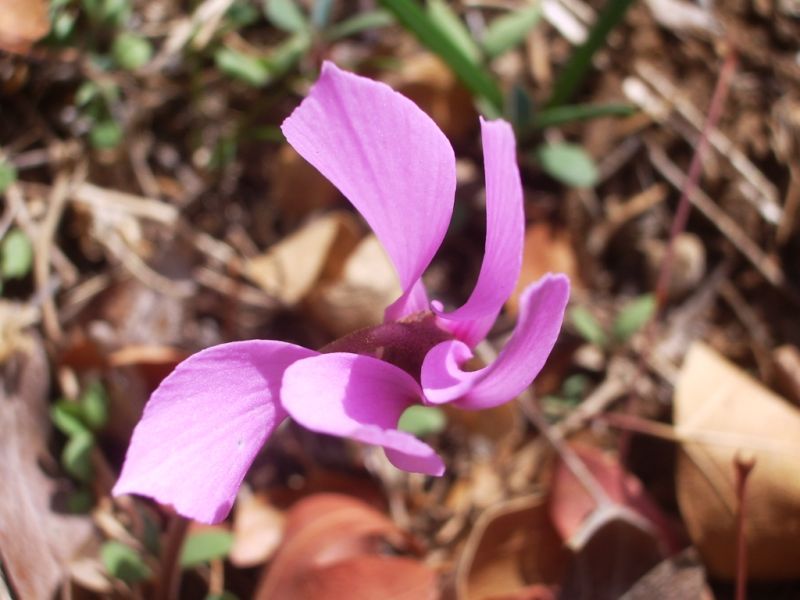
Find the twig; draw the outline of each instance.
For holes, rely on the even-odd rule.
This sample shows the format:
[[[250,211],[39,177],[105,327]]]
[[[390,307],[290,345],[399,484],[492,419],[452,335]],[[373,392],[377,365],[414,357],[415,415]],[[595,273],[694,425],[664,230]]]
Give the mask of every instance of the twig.
[[[747,552],[747,544],[745,527],[746,523],[746,489],[748,478],[756,463],[755,457],[742,458],[738,453],[734,460],[734,464],[736,479],[736,493],[738,504],[736,519],[737,541],[736,584],[735,600],[746,600],[747,574],[748,569]]]
[[[173,600],[178,598],[180,583],[180,568],[179,557],[189,525],[189,521],[178,514],[174,514],[170,518],[166,534],[166,539],[161,559],[161,574],[154,595],[155,600]]]

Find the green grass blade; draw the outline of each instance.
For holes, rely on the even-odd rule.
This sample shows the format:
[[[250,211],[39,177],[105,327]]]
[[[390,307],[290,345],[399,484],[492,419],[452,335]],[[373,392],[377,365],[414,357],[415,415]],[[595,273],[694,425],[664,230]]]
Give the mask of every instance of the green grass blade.
[[[628,8],[635,0],[608,0],[607,4],[599,15],[597,21],[591,30],[586,41],[574,50],[569,60],[555,82],[553,91],[547,105],[549,107],[559,106],[567,102],[582,81],[591,64],[592,56],[604,43],[609,33],[623,18]]]
[[[600,104],[583,104],[559,106],[543,109],[533,119],[533,126],[541,128],[560,125],[571,122],[611,116],[620,117],[630,116],[636,112],[636,108],[628,104],[620,103],[604,103]]]
[[[508,13],[493,20],[488,26],[482,41],[484,50],[488,56],[494,58],[515,47],[524,41],[530,30],[538,24],[542,15],[542,8],[537,5],[524,9]]]
[[[493,78],[484,69],[477,65],[457,46],[451,40],[414,0],[380,0],[381,4],[396,16],[398,21],[418,38],[420,42],[440,57],[455,73],[472,93],[479,99],[486,99],[485,103],[494,113],[486,116],[495,117],[503,113],[503,95]]]

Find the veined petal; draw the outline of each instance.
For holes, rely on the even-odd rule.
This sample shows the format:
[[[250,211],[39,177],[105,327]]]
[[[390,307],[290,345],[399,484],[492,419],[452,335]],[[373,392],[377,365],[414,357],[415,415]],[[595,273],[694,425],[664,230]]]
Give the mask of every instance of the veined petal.
[[[386,250],[397,271],[405,297],[409,296],[440,245],[452,215],[455,186],[455,159],[451,145],[433,121],[411,101],[384,84],[343,71],[330,62],[325,62],[320,76],[307,97],[283,123],[282,129],[289,143],[340,190],[365,218]],[[394,317],[406,315],[402,301],[396,304]],[[418,303],[418,297],[408,309],[411,313]]]
[[[301,425],[312,431],[351,439],[383,447],[390,461],[400,469],[440,476],[444,471],[444,463],[431,447],[409,434],[396,429],[400,416],[407,407],[421,401],[422,392],[414,378],[395,366],[371,357],[347,353],[329,353],[298,361],[287,369],[281,389],[282,402],[291,417]]]
[[[521,296],[519,321],[511,338],[493,363],[482,369],[470,372],[461,370],[461,366],[473,356],[470,348],[460,340],[444,342],[431,349],[424,360],[421,373],[422,387],[427,401],[433,404],[454,402],[456,406],[466,409],[481,409],[497,406],[513,399],[529,386],[543,366],[557,339],[563,320],[564,313],[569,296],[569,279],[563,275],[548,274],[524,290]]]
[[[199,352],[182,362],[160,385],[152,395],[133,434],[120,477],[113,490],[114,496],[131,493],[150,497],[163,504],[171,504],[179,514],[205,523],[217,523],[227,516],[243,478],[257,453],[271,433],[287,416],[278,399],[284,370],[293,362],[317,354],[312,350],[282,342],[262,340],[253,340],[218,345]]]
[[[486,336],[500,310],[513,291],[520,273],[524,238],[524,218],[523,193],[517,162],[515,138],[511,126],[503,121],[485,121],[481,119],[482,138],[486,181],[486,211],[487,217],[485,253],[476,285],[470,297],[464,305],[450,313],[440,315],[443,326],[472,348]]]

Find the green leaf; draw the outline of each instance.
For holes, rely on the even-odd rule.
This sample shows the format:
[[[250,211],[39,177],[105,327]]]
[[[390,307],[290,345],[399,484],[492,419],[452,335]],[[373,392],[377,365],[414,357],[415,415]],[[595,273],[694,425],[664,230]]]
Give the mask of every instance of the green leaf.
[[[299,61],[311,46],[311,38],[309,34],[305,32],[301,32],[292,36],[279,45],[265,60],[265,64],[268,70],[268,81],[274,80],[282,76],[296,66]]]
[[[306,17],[294,0],[265,0],[264,7],[266,17],[277,28],[290,33],[295,33],[306,30],[308,26]]]
[[[493,20],[486,29],[482,42],[483,48],[487,55],[492,58],[496,57],[515,47],[524,41],[530,30],[538,24],[542,15],[542,10],[540,4],[524,9],[508,13]]]
[[[419,6],[414,0],[380,0],[381,4],[394,14],[400,23],[417,37],[421,43],[435,53],[450,67],[477,99],[486,101],[481,105],[488,109],[487,116],[494,118],[501,115],[503,107],[503,95],[492,76],[483,68],[475,64],[473,60],[461,50]]]
[[[90,511],[94,504],[94,497],[91,491],[87,488],[81,488],[74,491],[67,496],[67,508],[71,514],[84,514]]]
[[[194,533],[188,536],[185,541],[182,550],[180,558],[180,564],[185,568],[208,562],[215,559],[227,557],[233,543],[233,536],[230,532],[222,530],[206,530]]]
[[[598,170],[593,160],[581,146],[569,143],[554,143],[540,145],[536,151],[536,157],[543,170],[556,179],[568,185],[576,187],[592,187],[598,181]]]
[[[413,405],[406,409],[402,414],[398,424],[398,429],[409,433],[413,435],[422,437],[438,433],[442,431],[446,425],[446,415],[440,408],[436,407],[417,405]]]
[[[525,89],[520,84],[513,84],[507,100],[507,107],[506,114],[514,126],[517,130],[523,131],[529,128],[533,121],[533,113],[534,109],[532,99]]]
[[[244,1],[237,1],[232,4],[226,13],[226,18],[233,27],[235,29],[243,28],[253,24],[259,19],[260,13],[254,6]]]
[[[391,14],[381,9],[360,13],[329,28],[325,33],[325,38],[329,41],[334,41],[357,34],[367,30],[372,30],[382,28],[392,24],[396,21]]]
[[[319,30],[323,29],[329,24],[333,4],[333,0],[315,0],[313,4],[311,19],[314,27]]]
[[[0,160],[0,194],[4,194],[8,187],[17,180],[17,169],[12,165],[4,160]]]
[[[636,108],[630,105],[621,103],[609,103],[605,104],[589,104],[567,105],[544,109],[534,117],[533,124],[539,128],[554,126],[581,120],[612,116],[621,117],[630,116],[636,112]]]
[[[114,120],[103,120],[94,124],[90,129],[89,136],[92,146],[98,149],[106,149],[113,148],[119,145],[123,136],[123,132],[119,125]]]
[[[470,33],[460,18],[452,8],[449,3],[442,0],[428,0],[427,5],[427,13],[430,18],[458,49],[468,58],[477,65],[480,63],[481,53],[479,48],[473,39]]]
[[[76,434],[70,437],[62,453],[62,463],[65,469],[68,473],[79,481],[86,483],[91,481],[94,473],[91,458],[91,452],[94,445],[94,437],[89,433],[84,432]]]
[[[91,434],[83,420],[83,411],[81,406],[77,403],[65,399],[61,399],[53,405],[50,412],[52,423],[64,434],[69,437],[73,437],[84,434]]]
[[[108,418],[108,399],[103,385],[99,382],[94,382],[88,386],[80,400],[81,413],[83,420],[92,430],[97,431],[104,427]]]
[[[134,584],[149,579],[152,574],[151,570],[137,551],[126,545],[116,541],[109,541],[102,545],[100,552],[101,559],[106,569],[112,576],[129,584]]]
[[[565,398],[568,401],[575,403],[581,400],[589,386],[591,380],[584,374],[578,373],[568,376],[563,382],[561,388],[561,393]]]
[[[77,16],[71,12],[61,11],[53,16],[52,21],[51,35],[53,40],[57,42],[63,42],[69,39],[75,29],[75,25],[77,20]]]
[[[607,0],[606,5],[600,13],[585,42],[574,50],[565,66],[559,74],[554,84],[551,96],[547,103],[548,107],[560,106],[568,101],[582,81],[591,64],[593,55],[605,42],[606,38],[610,32],[623,18],[628,8],[634,0]]]
[[[121,67],[128,70],[135,70],[145,65],[151,58],[153,54],[153,47],[149,40],[143,37],[133,33],[120,33],[114,40],[112,47],[112,55],[116,63]]]
[[[7,232],[0,243],[0,274],[5,279],[23,278],[30,272],[33,262],[33,250],[32,245],[27,235],[21,230],[16,228]]]
[[[579,335],[589,342],[597,345],[603,347],[607,345],[607,337],[603,328],[591,313],[586,309],[580,306],[574,306],[569,312],[571,322],[577,331]]]
[[[626,341],[646,324],[654,314],[657,306],[654,294],[646,294],[637,298],[631,302],[620,311],[615,320],[612,327],[613,334],[616,340],[620,342]]]
[[[216,65],[219,70],[233,78],[244,82],[255,87],[260,87],[266,84],[270,78],[270,71],[263,59],[250,56],[226,47],[222,47],[216,50],[214,57]]]

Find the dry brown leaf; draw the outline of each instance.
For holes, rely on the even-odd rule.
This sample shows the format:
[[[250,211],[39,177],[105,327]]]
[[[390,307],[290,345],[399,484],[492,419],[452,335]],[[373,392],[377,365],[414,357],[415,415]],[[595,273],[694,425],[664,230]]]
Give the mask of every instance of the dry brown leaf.
[[[301,157],[297,153],[290,145],[284,144],[270,163],[272,184],[270,196],[272,203],[280,209],[282,215],[290,219],[300,219],[310,214],[315,210],[333,205],[340,196],[338,190],[318,171]]]
[[[284,540],[265,577],[260,583],[255,597],[260,599],[283,598],[296,598],[295,591],[301,589],[303,580],[313,570],[329,566],[359,556],[378,553],[386,544],[399,548],[409,547],[410,538],[391,521],[388,517],[360,501],[351,497],[337,494],[317,494],[298,502],[287,514]]]
[[[573,287],[580,287],[580,281],[578,263],[568,233],[564,230],[557,229],[545,222],[532,224],[526,231],[522,267],[516,290],[509,299],[506,305],[507,309],[513,314],[517,313],[519,295],[523,289],[549,272],[562,272],[569,276]]]
[[[298,600],[340,600],[344,598],[348,600],[434,600],[439,598],[438,578],[435,572],[418,561],[400,557],[362,555],[343,560],[334,564],[310,570],[298,583],[290,598]]]
[[[344,211],[336,211],[311,221],[270,248],[265,254],[249,259],[245,265],[245,275],[264,290],[288,306],[293,306],[305,297],[317,283],[325,270],[334,268],[355,248],[358,238],[358,228],[352,214]]]
[[[47,3],[43,0],[0,0],[0,49],[18,53],[25,53],[29,50],[33,43],[45,36],[49,32],[50,26]]]
[[[339,337],[361,328],[382,324],[385,309],[402,294],[396,272],[380,243],[374,235],[370,234],[364,238],[346,260],[339,275],[330,277],[309,294],[307,302],[310,311],[314,318],[333,335]]]
[[[677,462],[676,480],[679,505],[690,535],[710,572],[718,577],[733,578],[736,573],[736,509],[734,460],[738,452],[755,459],[755,466],[747,481],[747,504],[746,525],[749,562],[748,573],[754,579],[800,578],[800,478],[800,412],[703,344],[695,343],[690,349],[681,371],[674,397],[674,421],[682,442]]]
[[[250,567],[263,563],[271,558],[279,546],[283,536],[283,530],[285,518],[283,512],[271,504],[267,495],[262,493],[253,493],[242,488],[236,502],[233,524],[234,542],[229,556],[231,563],[238,567]]]
[[[458,600],[487,600],[491,598],[526,598],[531,596],[520,595],[534,585],[549,587],[561,581],[568,555],[549,518],[546,501],[543,496],[529,496],[494,505],[480,516],[470,534],[456,568],[456,592]]]
[[[25,348],[2,365],[2,387],[0,395],[0,481],[5,482],[0,497],[0,556],[5,574],[18,597],[33,600],[51,598],[59,582],[67,573],[67,565],[90,536],[93,527],[86,516],[74,516],[55,512],[53,508],[56,483],[42,472],[38,462],[46,455],[50,423],[47,402],[49,377],[46,357],[39,340],[32,338]]]

